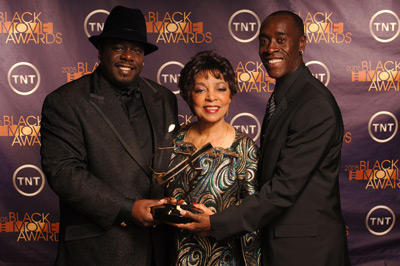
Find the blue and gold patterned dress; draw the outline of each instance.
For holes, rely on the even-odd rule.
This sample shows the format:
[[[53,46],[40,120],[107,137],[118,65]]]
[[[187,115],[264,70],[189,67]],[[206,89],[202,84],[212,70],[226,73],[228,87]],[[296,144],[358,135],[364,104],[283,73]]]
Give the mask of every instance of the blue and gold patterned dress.
[[[234,141],[229,149],[215,148],[202,155],[195,165],[196,171],[188,167],[175,178],[169,185],[167,194],[179,200],[183,199],[189,203],[193,202],[203,204],[215,212],[219,212],[231,206],[240,204],[241,199],[257,191],[256,169],[259,150],[254,141],[241,132],[236,131]],[[201,237],[191,232],[184,230],[178,230],[176,236],[176,265],[231,265],[260,265],[260,240],[256,232],[224,242],[217,242],[214,237]],[[171,168],[189,156],[196,148],[193,144],[185,141],[185,137],[191,125],[182,128],[174,141],[174,152],[170,164]]]

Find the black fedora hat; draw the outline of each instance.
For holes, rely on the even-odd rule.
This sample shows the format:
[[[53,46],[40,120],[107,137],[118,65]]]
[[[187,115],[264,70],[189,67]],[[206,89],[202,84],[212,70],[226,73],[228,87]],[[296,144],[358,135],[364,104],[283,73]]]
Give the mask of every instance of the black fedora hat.
[[[147,35],[146,24],[144,16],[142,12],[138,9],[134,9],[128,8],[121,6],[115,6],[111,11],[105,22],[105,24],[102,33],[98,35],[89,37],[89,41],[97,48],[100,43],[106,38],[110,38],[121,39],[142,43],[145,48],[144,54],[146,55],[151,53],[157,50],[159,48],[157,46],[152,44],[147,41]]]

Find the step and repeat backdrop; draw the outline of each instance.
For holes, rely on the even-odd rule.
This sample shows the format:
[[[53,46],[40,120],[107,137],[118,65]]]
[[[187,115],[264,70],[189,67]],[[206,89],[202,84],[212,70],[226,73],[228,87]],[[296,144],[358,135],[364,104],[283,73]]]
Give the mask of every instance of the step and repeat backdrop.
[[[159,46],[159,51],[145,57],[143,76],[150,78],[167,87],[178,96],[180,123],[185,124],[194,121],[192,114],[180,96],[177,87],[180,71],[185,63],[198,51],[211,49],[230,59],[239,80],[239,93],[234,97],[227,120],[235,127],[246,133],[259,143],[260,128],[267,100],[274,89],[274,80],[268,76],[258,56],[258,32],[262,21],[271,12],[282,9],[294,11],[303,19],[308,40],[304,56],[305,62],[315,76],[329,88],[335,96],[343,114],[345,131],[340,179],[343,211],[347,227],[348,244],[353,265],[400,265],[400,177],[399,173],[400,141],[398,130],[400,114],[400,2],[396,0],[386,1],[367,0],[363,1],[330,0],[312,1],[270,0],[229,1],[131,0],[110,1],[46,0],[37,1],[21,0],[2,0],[0,4],[0,217],[0,265],[53,265],[59,238],[59,221],[58,198],[48,186],[41,168],[39,151],[41,145],[40,128],[42,103],[46,95],[58,87],[91,72],[98,66],[97,51],[88,40],[88,36],[100,34],[110,10],[117,4],[141,9],[146,17],[149,41]]]

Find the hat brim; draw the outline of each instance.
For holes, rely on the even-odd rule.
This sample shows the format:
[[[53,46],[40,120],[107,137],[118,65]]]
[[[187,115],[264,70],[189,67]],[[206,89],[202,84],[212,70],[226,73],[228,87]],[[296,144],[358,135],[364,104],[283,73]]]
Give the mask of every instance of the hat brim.
[[[119,39],[131,41],[143,44],[144,46],[144,55],[147,55],[157,50],[158,50],[158,46],[155,45],[148,42],[142,42],[144,41],[133,37],[126,37],[126,35],[122,36],[124,35],[117,36],[117,35],[108,36],[103,34],[104,35],[97,35],[89,37],[89,41],[98,49],[99,44],[105,40],[106,39]]]

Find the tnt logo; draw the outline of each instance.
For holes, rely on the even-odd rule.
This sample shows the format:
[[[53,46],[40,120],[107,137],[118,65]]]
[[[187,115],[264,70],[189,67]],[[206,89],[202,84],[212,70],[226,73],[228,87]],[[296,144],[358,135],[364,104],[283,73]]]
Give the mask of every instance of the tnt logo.
[[[174,94],[179,94],[179,89],[177,89],[177,87],[179,80],[180,76],[180,72],[184,66],[182,63],[175,61],[171,61],[162,65],[159,70],[157,74],[157,80],[159,84],[164,86],[168,88],[173,91]]]
[[[389,141],[394,138],[398,130],[398,121],[396,117],[391,113],[386,111],[382,111],[373,115],[369,121],[368,127],[369,133],[372,139],[380,143],[384,143]]]
[[[36,91],[40,84],[40,74],[37,68],[33,64],[26,62],[19,62],[11,67],[8,73],[8,83],[12,90],[16,93],[22,95],[29,95]]]
[[[384,235],[390,232],[392,229],[395,223],[395,217],[396,219],[394,212],[388,207],[383,205],[379,205],[371,209],[368,213],[366,217],[365,223],[367,228],[370,233],[379,236]]]
[[[374,39],[378,41],[383,43],[390,42],[397,38],[400,33],[400,22],[399,18],[396,13],[390,10],[381,10],[372,16],[369,25],[370,32]]]
[[[13,184],[16,190],[21,194],[28,197],[35,196],[39,194],[43,190],[45,183],[45,178],[44,174],[41,169],[36,166],[27,164],[29,165],[24,165],[20,167],[14,172],[13,177]]]
[[[230,123],[233,127],[242,132],[246,134],[255,141],[259,138],[260,134],[260,131],[261,127],[260,122],[257,118],[257,117],[250,113],[240,113],[233,117]]]
[[[305,64],[308,67],[314,76],[315,77],[321,81],[325,86],[328,86],[330,79],[330,74],[329,70],[326,66],[326,65],[319,61],[311,61]]]
[[[259,32],[260,26],[260,21],[258,17],[254,12],[250,10],[243,9],[234,13],[231,17],[228,23],[228,28],[231,35],[236,41],[244,43],[250,42],[257,38]]]
[[[89,37],[93,35],[97,35],[101,33],[103,30],[105,21],[109,14],[109,11],[100,9],[93,11],[86,16],[84,23],[84,28],[85,34]]]

